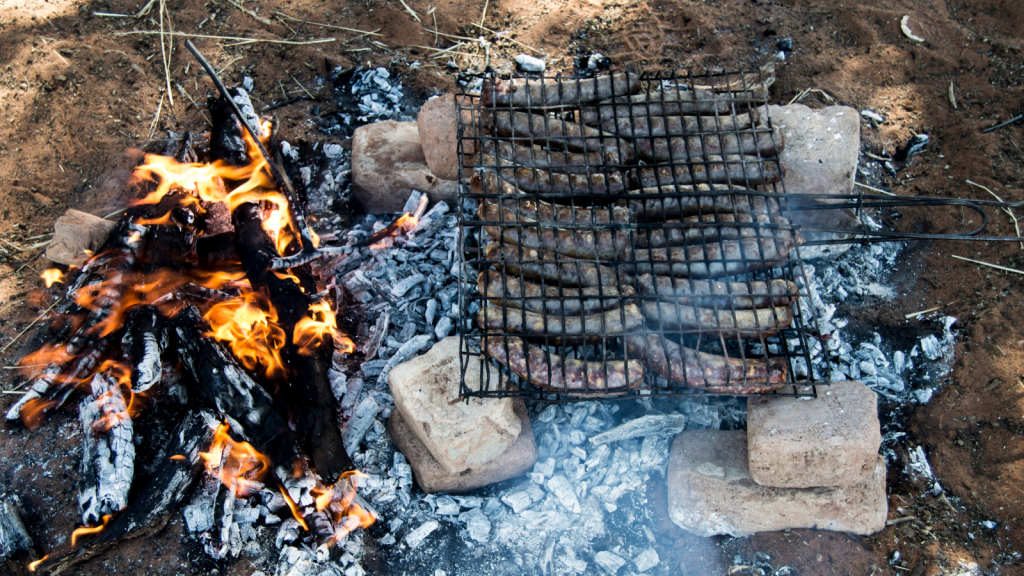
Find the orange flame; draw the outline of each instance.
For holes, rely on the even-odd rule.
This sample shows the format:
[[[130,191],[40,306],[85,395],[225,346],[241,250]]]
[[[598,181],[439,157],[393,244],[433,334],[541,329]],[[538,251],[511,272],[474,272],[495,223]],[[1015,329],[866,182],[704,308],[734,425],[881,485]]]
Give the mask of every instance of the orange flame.
[[[200,453],[206,464],[207,471],[219,478],[226,487],[232,490],[236,497],[246,497],[256,493],[264,486],[261,481],[271,466],[269,458],[255,450],[249,442],[235,442],[228,433],[229,425],[223,422],[217,429],[209,451]]]
[[[21,419],[26,428],[34,431],[41,423],[46,411],[55,406],[58,402],[57,400],[47,399],[32,399],[23,406],[20,413]]]
[[[186,459],[187,458],[183,455],[177,454],[172,456],[171,457],[170,455],[169,460],[176,461],[185,461]]]
[[[261,372],[269,378],[284,376],[285,371],[280,352],[286,342],[286,334],[277,324],[278,316],[266,293],[249,291],[237,297],[216,304],[203,316],[211,325],[210,335],[219,341],[226,342],[234,355],[246,369],[256,372]]]
[[[299,347],[300,354],[311,355],[315,354],[323,342],[325,333],[330,333],[335,343],[335,347],[344,352],[351,353],[355,348],[354,343],[337,329],[337,319],[327,300],[322,300],[310,306],[310,316],[301,318],[295,325],[293,342]]]
[[[63,274],[58,268],[45,269],[41,274],[40,277],[44,282],[47,288],[51,287],[55,283],[63,283]]]
[[[279,490],[284,498],[294,517],[307,533],[309,529],[308,525],[299,509],[283,486],[279,486]]]
[[[99,526],[91,527],[81,527],[76,529],[72,532],[71,541],[72,547],[76,546],[78,538],[89,535],[98,533],[105,529],[111,518],[111,515],[104,515],[102,518],[102,522]]]
[[[31,572],[35,572],[39,565],[46,561],[50,557],[50,553],[37,560],[32,562],[28,564],[28,570]]]

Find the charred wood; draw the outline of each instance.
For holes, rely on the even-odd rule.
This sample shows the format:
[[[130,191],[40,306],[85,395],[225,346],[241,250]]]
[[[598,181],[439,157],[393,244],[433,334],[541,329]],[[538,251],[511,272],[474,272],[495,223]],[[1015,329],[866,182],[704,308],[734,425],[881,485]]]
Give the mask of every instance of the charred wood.
[[[126,507],[129,492],[134,474],[135,447],[133,441],[133,427],[126,402],[116,381],[104,373],[96,373],[90,383],[92,394],[83,400],[80,406],[80,419],[83,435],[82,459],[79,481],[80,485],[79,502],[83,512],[83,523],[88,526],[98,525],[104,516],[111,515]]]

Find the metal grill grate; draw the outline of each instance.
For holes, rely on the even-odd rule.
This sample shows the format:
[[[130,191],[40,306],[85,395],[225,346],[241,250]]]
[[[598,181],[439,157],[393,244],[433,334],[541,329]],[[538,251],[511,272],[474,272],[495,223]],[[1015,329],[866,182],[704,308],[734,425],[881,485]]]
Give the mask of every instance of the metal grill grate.
[[[771,78],[761,71],[649,74],[629,70],[585,79],[537,78],[486,79],[481,94],[457,96],[459,137],[462,275],[459,298],[462,395],[564,400],[611,396],[711,394],[815,394],[812,383],[829,381],[829,374],[812,373],[812,346],[820,350],[812,309],[798,303],[808,284],[799,254],[802,237],[786,217],[791,212],[777,155],[784,144],[767,113],[767,93]]]

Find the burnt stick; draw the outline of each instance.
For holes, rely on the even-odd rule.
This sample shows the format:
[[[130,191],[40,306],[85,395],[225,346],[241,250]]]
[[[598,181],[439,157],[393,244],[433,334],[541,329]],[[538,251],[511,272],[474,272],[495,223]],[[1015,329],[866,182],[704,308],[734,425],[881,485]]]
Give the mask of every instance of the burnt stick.
[[[260,141],[258,128],[250,125],[245,116],[212,66],[199,51],[190,40],[185,40],[185,46],[196,58],[212,80],[222,96],[252,139],[265,162],[272,178],[276,181],[288,200],[289,214],[299,231],[302,245],[302,251],[311,252],[315,250],[311,234],[306,221],[303,206],[299,203],[291,182],[286,175],[277,165]]]

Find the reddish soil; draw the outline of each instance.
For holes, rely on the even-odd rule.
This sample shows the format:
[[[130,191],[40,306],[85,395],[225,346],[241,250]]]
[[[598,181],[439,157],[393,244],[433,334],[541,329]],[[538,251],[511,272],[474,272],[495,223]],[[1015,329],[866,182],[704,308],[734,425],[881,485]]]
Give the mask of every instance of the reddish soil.
[[[1013,0],[880,0],[872,3],[747,0],[531,0],[490,0],[483,24],[509,35],[492,43],[491,64],[506,71],[511,57],[529,47],[549,56],[549,68],[568,70],[576,47],[602,52],[619,64],[637,61],[650,67],[712,65],[749,67],[774,58],[777,38],[793,38],[794,51],[779,65],[773,100],[785,103],[809,87],[823,91],[839,103],[878,112],[887,118],[878,129],[863,122],[862,143],[875,155],[892,153],[916,133],[928,133],[933,142],[886,186],[900,195],[987,197],[987,192],[964,183],[969,178],[1011,202],[1023,200],[1024,161],[1019,142],[1024,123],[983,135],[980,130],[1022,112],[1024,14]],[[945,304],[942,313],[958,316],[961,338],[951,376],[929,404],[906,410],[907,431],[889,474],[891,517],[914,516],[869,538],[810,531],[763,534],[740,540],[694,539],[662,519],[663,566],[684,564],[687,573],[751,573],[734,565],[734,556],[792,568],[792,574],[941,574],[973,561],[986,572],[1022,573],[1018,552],[1024,550],[1024,441],[1024,312],[1021,308],[1022,276],[949,258],[952,253],[1011,267],[1024,267],[1024,251],[1016,243],[912,243],[894,274],[900,298],[857,308],[856,319],[890,335],[916,335],[920,324],[935,333],[935,321],[905,319],[904,314]],[[142,19],[95,16],[94,12],[135,14],[143,5],[125,0],[0,2],[0,239],[5,249],[35,244],[62,211],[72,206],[102,215],[119,206],[116,185],[136,154],[125,150],[157,145],[165,130],[201,129],[204,110],[195,106],[213,89],[176,37],[170,67],[173,107],[167,99],[159,35],[117,35],[132,30],[159,31],[157,5]],[[368,63],[388,67],[423,94],[455,87],[444,58],[432,58],[435,34],[413,19],[400,2],[260,0],[243,4],[264,18],[279,10],[298,19],[263,24],[228,1],[171,0],[167,3],[174,31],[200,34],[303,41],[334,37],[332,42],[302,45],[259,43],[232,47],[227,40],[196,39],[230,84],[252,75],[257,106],[301,94],[300,83],[323,102],[303,101],[277,111],[286,139],[318,138],[313,107],[332,108],[327,88],[319,92],[314,81],[331,67]],[[45,551],[60,545],[75,523],[75,468],[71,417],[61,415],[36,432],[16,430],[0,435],[0,486],[25,498],[30,529]],[[0,340],[6,366],[17,361],[19,345],[6,347],[53,299],[36,278],[49,265],[37,247],[0,260]],[[143,573],[206,572],[204,561],[181,546],[180,520],[151,542],[126,544],[83,568],[83,573],[108,573],[113,569]],[[438,47],[452,46],[452,36],[479,37],[482,3],[445,0],[435,3],[406,0],[426,25],[439,28]],[[907,211],[897,224],[909,230],[956,231],[978,224],[956,208],[917,214]],[[906,452],[922,444],[948,497],[936,499],[904,474]],[[454,60],[461,69],[481,66],[483,51],[473,43],[456,48]],[[993,212],[989,233],[1014,235],[1008,215]],[[914,43],[900,32],[900,20],[909,13],[911,29],[926,42]],[[312,22],[380,32],[375,37],[319,26]],[[801,100],[814,107],[832,102],[818,91]],[[979,526],[983,520],[997,521],[996,531]],[[893,567],[889,561],[897,549],[902,557]],[[957,107],[948,98],[951,82]],[[249,573],[239,562],[233,572]]]

